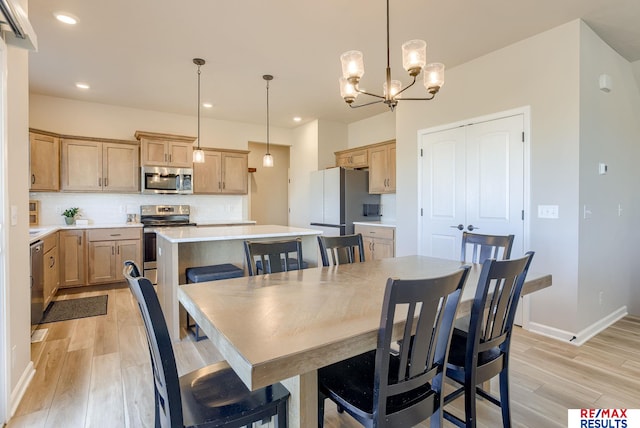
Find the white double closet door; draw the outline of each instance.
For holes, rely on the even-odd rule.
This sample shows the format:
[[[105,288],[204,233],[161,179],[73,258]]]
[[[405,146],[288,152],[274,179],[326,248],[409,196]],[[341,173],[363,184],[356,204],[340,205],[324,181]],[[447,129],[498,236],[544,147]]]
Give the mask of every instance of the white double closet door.
[[[419,136],[422,151],[420,180],[422,212],[419,251],[424,255],[450,259],[460,259],[462,232],[467,231],[483,234],[502,235],[514,234],[515,238],[511,256],[517,257],[523,254],[524,236],[524,113],[434,132],[426,131]]]

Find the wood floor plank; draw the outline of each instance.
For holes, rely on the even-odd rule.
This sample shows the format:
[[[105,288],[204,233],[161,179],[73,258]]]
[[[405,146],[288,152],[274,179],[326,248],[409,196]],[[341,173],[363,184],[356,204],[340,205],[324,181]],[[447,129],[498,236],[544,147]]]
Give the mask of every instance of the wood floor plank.
[[[130,366],[122,369],[122,376],[124,396],[124,401],[125,427],[130,428],[154,428],[154,407],[153,384],[150,363],[135,366]]]
[[[125,423],[124,409],[123,405],[124,401],[123,386],[119,355],[116,353],[94,356],[89,394],[87,415],[85,428],[99,428],[104,427],[105,421],[109,421],[110,425],[116,427],[123,427]]]

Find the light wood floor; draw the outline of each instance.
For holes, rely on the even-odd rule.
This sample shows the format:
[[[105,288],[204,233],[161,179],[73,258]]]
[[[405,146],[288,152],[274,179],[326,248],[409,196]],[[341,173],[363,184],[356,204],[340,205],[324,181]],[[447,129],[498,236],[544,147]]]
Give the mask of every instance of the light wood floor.
[[[8,428],[31,427],[153,427],[153,399],[149,358],[140,317],[128,288],[67,291],[59,299],[108,294],[108,314],[104,316],[40,325],[48,330],[44,341],[32,344],[32,355],[36,368],[36,373],[16,413],[8,424]],[[566,427],[567,408],[639,408],[638,393],[640,389],[640,318],[626,317],[579,348],[518,329],[514,336],[511,359],[511,396],[513,426],[518,427]],[[175,348],[179,373],[182,374],[218,360],[220,356],[207,339],[196,343],[186,337]],[[325,425],[329,428],[359,427],[347,414],[338,414],[328,401]],[[479,425],[486,428],[500,426],[500,417],[496,407],[479,402]],[[424,422],[420,427],[429,427]]]

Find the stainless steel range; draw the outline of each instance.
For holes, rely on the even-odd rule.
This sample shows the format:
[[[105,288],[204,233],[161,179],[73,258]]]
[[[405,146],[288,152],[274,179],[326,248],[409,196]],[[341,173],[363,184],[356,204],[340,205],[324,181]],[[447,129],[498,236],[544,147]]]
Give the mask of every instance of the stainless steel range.
[[[142,205],[140,208],[140,220],[143,225],[144,236],[143,245],[143,252],[144,256],[143,263],[143,275],[150,280],[155,285],[157,281],[156,228],[167,227],[196,226],[195,223],[190,222],[190,205]]]

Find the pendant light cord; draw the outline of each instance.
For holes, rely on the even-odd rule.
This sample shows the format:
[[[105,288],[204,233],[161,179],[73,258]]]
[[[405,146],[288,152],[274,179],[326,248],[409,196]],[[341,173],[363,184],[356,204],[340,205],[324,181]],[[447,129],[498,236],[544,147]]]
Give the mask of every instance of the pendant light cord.
[[[267,112],[266,110],[267,116],[267,154],[270,154],[269,149],[269,143],[270,139],[269,128],[270,119],[269,118],[269,80],[267,80],[266,89],[266,96],[267,94],[266,100],[266,104]]]
[[[197,75],[198,73],[198,86],[197,84],[198,94],[197,98],[198,106],[197,110],[198,118],[198,130],[197,128],[198,136],[197,134],[198,141],[198,145],[197,149],[200,150],[200,78],[201,72],[200,68],[201,66],[202,65],[198,64]]]

